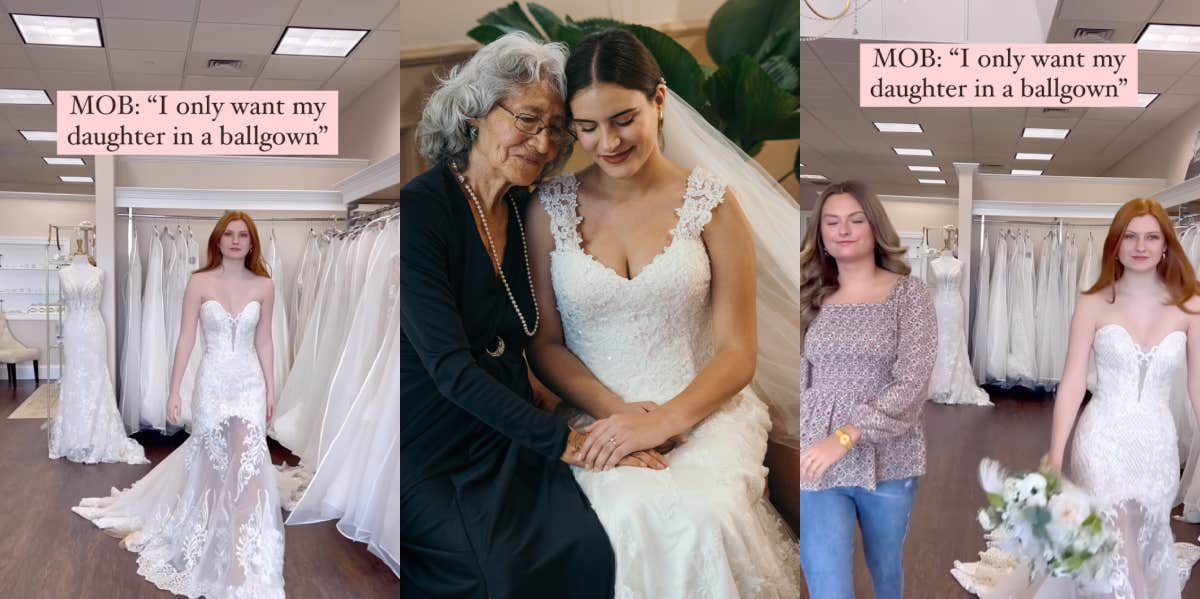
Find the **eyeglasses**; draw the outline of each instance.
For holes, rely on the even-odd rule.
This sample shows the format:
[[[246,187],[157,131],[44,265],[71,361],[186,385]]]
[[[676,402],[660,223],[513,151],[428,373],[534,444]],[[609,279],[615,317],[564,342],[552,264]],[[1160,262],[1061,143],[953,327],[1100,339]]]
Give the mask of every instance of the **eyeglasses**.
[[[541,119],[533,115],[522,113],[518,114],[513,112],[501,104],[496,105],[513,116],[515,127],[521,132],[534,137],[546,129],[549,135],[549,141],[560,146],[566,143],[574,143],[576,137],[569,129],[555,125],[547,124]]]

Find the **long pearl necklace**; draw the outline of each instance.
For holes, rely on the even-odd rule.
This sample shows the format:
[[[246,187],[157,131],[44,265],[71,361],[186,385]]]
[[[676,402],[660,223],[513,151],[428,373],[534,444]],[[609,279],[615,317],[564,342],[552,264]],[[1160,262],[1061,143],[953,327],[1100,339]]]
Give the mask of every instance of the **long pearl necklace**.
[[[499,255],[489,228],[487,219],[481,203],[473,189],[464,177],[457,164],[450,162],[450,168],[470,197],[478,212],[489,245],[491,258],[495,261],[497,271],[514,309],[521,323],[525,336],[533,337],[539,327],[540,317],[528,256],[527,244],[521,218],[514,201],[506,194],[518,224],[521,237],[524,259],[534,310],[534,326],[529,328],[507,280],[502,267],[502,260]],[[496,354],[503,353],[504,349],[503,339],[501,339]]]

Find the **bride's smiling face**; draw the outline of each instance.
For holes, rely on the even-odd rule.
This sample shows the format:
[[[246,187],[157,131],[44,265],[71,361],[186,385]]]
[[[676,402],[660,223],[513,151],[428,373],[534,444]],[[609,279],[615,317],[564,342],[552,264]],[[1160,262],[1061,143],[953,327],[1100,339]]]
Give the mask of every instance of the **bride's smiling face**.
[[[607,174],[615,178],[629,177],[637,173],[650,157],[660,151],[658,142],[659,124],[666,96],[665,87],[659,85],[653,96],[648,98],[643,92],[607,82],[597,82],[575,93],[570,103],[573,119],[573,130],[586,151],[592,154],[598,166]]]
[[[1157,219],[1151,215],[1142,215],[1132,219],[1122,235],[1118,250],[1118,259],[1126,270],[1137,272],[1146,272],[1153,271],[1164,257],[1167,245],[1166,239]]]

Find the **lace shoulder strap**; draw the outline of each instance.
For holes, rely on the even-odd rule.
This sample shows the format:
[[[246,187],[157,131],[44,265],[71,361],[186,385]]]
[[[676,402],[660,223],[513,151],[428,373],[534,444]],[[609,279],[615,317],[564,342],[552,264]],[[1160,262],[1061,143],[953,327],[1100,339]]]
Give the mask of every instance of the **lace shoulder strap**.
[[[698,166],[689,176],[683,205],[676,211],[679,217],[678,224],[671,234],[685,238],[698,238],[712,218],[712,210],[725,199],[725,186],[723,181]]]
[[[578,226],[582,220],[577,211],[577,189],[579,184],[572,173],[566,173],[548,180],[538,187],[537,193],[541,203],[550,217],[550,223],[556,249],[580,248],[582,242],[578,232]]]

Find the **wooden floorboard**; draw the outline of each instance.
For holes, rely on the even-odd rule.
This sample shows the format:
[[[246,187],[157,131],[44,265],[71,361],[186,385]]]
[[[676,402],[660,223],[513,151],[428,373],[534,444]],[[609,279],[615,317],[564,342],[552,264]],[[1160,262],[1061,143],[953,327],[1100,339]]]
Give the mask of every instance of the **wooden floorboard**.
[[[106,495],[111,487],[126,488],[150,470],[153,465],[82,465],[48,458],[46,432],[41,430],[42,420],[7,420],[8,414],[35,390],[32,381],[21,381],[15,390],[0,380],[0,528],[5,538],[0,548],[0,596],[57,599],[160,599],[173,596],[144,581],[136,572],[136,555],[119,548],[117,541],[69,510],[81,497]],[[361,543],[352,542],[337,532],[334,521],[317,524],[285,527],[285,592],[290,599],[396,598],[399,594],[399,582],[392,572]],[[155,434],[137,435],[151,461],[157,463],[185,440],[182,434],[168,439]],[[272,442],[272,454],[277,463],[293,457]]]
[[[905,551],[906,582],[905,597],[919,599],[968,599],[974,596],[962,589],[949,573],[955,559],[972,562],[985,545],[976,518],[977,510],[987,503],[977,481],[977,468],[981,458],[992,457],[1015,469],[1033,469],[1048,449],[1053,405],[1048,396],[1020,391],[1001,391],[992,389],[995,408],[938,405],[932,402],[926,405],[924,417],[928,442],[928,469],[919,486]],[[860,537],[856,542],[855,593],[858,599],[874,597],[862,553]],[[1196,543],[1200,526],[1172,521],[1176,540]],[[1200,599],[1200,576],[1195,570],[1182,595],[1186,599]]]

